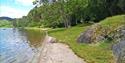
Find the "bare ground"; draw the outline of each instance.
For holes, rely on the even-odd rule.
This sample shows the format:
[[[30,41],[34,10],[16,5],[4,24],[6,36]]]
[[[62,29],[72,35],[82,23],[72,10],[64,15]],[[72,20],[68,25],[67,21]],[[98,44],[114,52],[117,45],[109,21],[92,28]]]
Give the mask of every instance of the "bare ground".
[[[38,59],[37,63],[87,63],[82,59],[80,58],[76,55],[74,53],[67,45],[60,43],[52,43],[56,40],[54,38],[47,36],[46,37],[43,43],[42,49],[39,55],[39,59]]]

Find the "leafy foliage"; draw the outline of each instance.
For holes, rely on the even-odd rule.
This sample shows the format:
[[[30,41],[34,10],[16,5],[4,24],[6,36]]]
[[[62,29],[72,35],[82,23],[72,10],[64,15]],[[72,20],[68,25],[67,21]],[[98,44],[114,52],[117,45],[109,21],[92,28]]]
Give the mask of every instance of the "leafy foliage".
[[[125,4],[122,2],[125,2],[125,0],[57,0],[59,1],[53,0],[52,1],[46,0],[37,0],[33,2],[35,6],[29,13],[26,18],[27,18],[27,26],[31,26],[46,27],[50,27],[54,28],[59,27],[64,27],[69,28],[67,27],[73,26],[80,23],[81,23],[98,22],[103,19],[110,16],[121,14],[125,14]],[[33,25],[34,24],[36,25]]]
[[[11,21],[4,20],[0,20],[0,27],[12,27],[12,25]]]

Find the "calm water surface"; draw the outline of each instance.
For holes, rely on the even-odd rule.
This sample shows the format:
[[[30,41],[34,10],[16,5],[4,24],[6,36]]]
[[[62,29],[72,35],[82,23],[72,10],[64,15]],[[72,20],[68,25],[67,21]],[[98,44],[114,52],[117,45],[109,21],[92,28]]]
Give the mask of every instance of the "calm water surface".
[[[32,62],[33,59],[37,52],[38,54],[39,50],[39,49],[41,46],[42,41],[44,36],[43,32],[42,32],[39,30],[21,30],[12,28],[8,28],[4,29],[5,28],[0,28],[0,63],[28,63]]]

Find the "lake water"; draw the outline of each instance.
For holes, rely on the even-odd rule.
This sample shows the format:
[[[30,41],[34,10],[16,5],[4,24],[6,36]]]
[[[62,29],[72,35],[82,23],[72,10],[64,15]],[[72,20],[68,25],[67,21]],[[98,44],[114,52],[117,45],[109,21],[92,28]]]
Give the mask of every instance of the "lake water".
[[[43,32],[42,32],[39,30],[21,30],[13,28],[9,28],[3,29],[5,28],[0,28],[0,63],[31,63],[37,53],[38,53],[41,46],[44,35]]]

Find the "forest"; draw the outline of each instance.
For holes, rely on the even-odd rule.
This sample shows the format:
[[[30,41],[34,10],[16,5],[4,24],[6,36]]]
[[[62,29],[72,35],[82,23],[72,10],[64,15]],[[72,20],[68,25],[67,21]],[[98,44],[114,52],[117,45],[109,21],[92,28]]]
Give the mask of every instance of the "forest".
[[[125,3],[124,5],[125,0],[51,0],[53,1],[47,0],[35,0],[33,3],[34,7],[28,14],[27,16],[23,16],[22,18],[17,18],[15,21],[17,22],[15,23],[17,27],[42,27],[40,28],[49,27],[54,28],[63,27],[68,28],[72,26],[74,26],[78,24],[89,23],[95,23],[100,21],[106,18],[107,17],[108,17],[116,15],[124,14],[125,12]]]

